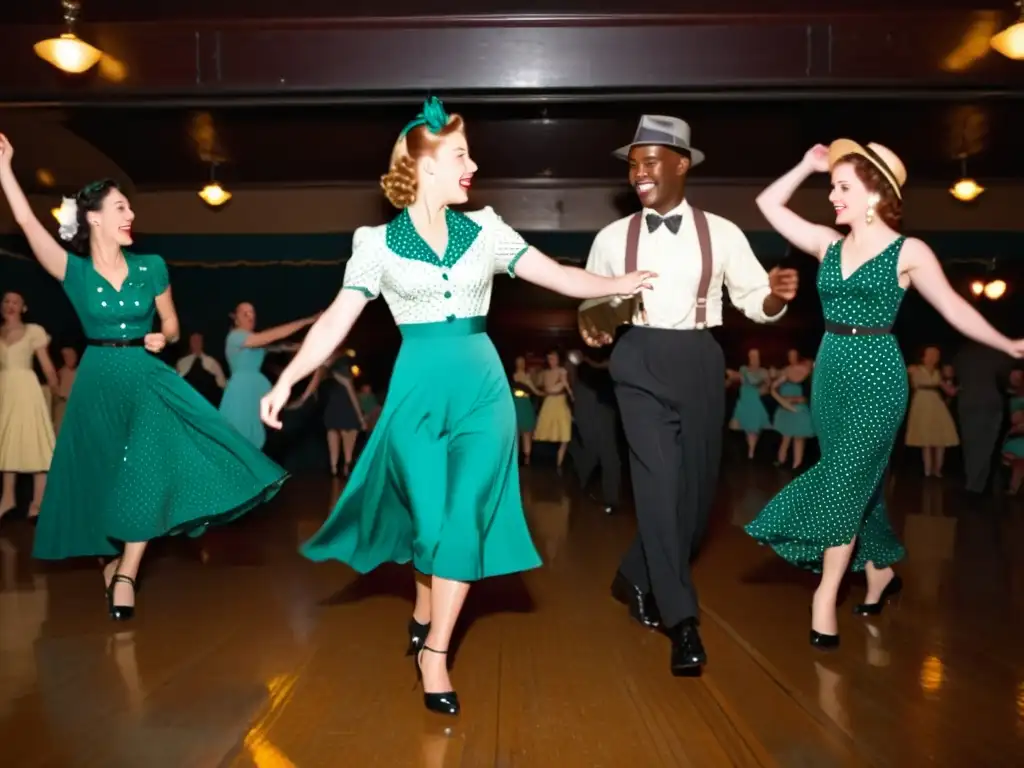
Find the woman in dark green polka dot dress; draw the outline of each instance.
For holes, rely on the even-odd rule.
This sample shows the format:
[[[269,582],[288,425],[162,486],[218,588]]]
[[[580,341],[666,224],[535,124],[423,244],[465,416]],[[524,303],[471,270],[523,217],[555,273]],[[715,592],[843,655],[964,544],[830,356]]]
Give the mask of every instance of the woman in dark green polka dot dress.
[[[313,561],[339,560],[364,573],[386,562],[412,562],[417,573],[416,602],[409,627],[409,650],[421,672],[426,708],[444,714],[458,714],[459,702],[449,680],[445,653],[471,582],[488,577],[524,571],[542,564],[526,523],[520,494],[515,407],[504,369],[485,328],[495,274],[518,277],[574,298],[635,294],[651,275],[642,271],[610,279],[558,264],[533,248],[490,208],[461,214],[448,206],[466,203],[476,166],[470,157],[462,118],[445,112],[439,100],[432,99],[400,135],[393,148],[390,171],[381,179],[385,194],[400,213],[386,225],[356,229],[340,295],[310,331],[302,347],[263,402],[263,421],[280,429],[279,412],[288,401],[291,387],[318,367],[344,339],[368,301],[383,295],[403,337],[380,419],[327,521],[301,549]]]
[[[901,585],[891,566],[906,554],[891,527],[885,509],[882,483],[897,430],[904,419],[908,394],[906,366],[891,329],[905,291],[912,285],[957,329],[973,339],[1019,358],[1024,352],[1024,340],[1011,341],[993,329],[972,306],[951,288],[932,250],[920,240],[899,235],[905,167],[896,155],[880,144],[861,145],[846,139],[810,149],[800,164],[765,190],[758,198],[759,207],[771,225],[796,247],[819,258],[818,281],[826,328],[813,374],[811,408],[822,451],[820,462],[785,487],[746,528],[747,532],[791,563],[822,574],[812,605],[811,644],[825,648],[838,646],[836,599],[846,569],[865,570],[868,584],[866,598],[854,611],[873,615]],[[829,227],[811,224],[785,205],[798,186],[812,173],[831,171],[835,224],[850,227],[846,238]]]
[[[91,184],[61,206],[60,235],[75,253],[65,251],[35,217],[12,171],[12,145],[0,134],[0,185],[40,265],[61,282],[89,338],[57,441],[35,538],[34,555],[45,560],[95,555],[115,557],[104,569],[108,608],[113,619],[131,619],[135,602],[134,583],[148,540],[171,533],[201,534],[210,523],[227,522],[274,495],[286,477],[285,472],[254,447],[173,370],[152,355],[178,337],[178,324],[165,263],[159,256],[128,254],[134,215],[126,198],[110,180]],[[152,332],[155,311],[160,316],[161,332]]]

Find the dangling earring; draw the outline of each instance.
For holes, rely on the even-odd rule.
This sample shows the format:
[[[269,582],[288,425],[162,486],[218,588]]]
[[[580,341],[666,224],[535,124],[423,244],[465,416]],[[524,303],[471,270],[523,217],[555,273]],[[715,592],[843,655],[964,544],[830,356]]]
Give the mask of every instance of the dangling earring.
[[[868,207],[865,213],[865,220],[868,225],[870,225],[874,222],[876,214],[876,208],[880,200],[880,196],[876,194],[871,194],[868,199]]]

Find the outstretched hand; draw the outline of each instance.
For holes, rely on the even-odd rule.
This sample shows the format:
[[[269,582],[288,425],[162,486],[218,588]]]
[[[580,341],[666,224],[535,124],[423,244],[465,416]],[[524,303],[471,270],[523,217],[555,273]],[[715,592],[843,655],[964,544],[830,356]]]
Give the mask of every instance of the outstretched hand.
[[[291,393],[291,387],[278,382],[269,393],[260,400],[260,419],[266,425],[274,429],[281,429],[283,425],[280,419],[280,413],[288,403]]]
[[[1010,356],[1016,359],[1024,358],[1024,339],[1017,339],[1011,341],[1007,351]]]
[[[617,278],[615,278],[616,288],[613,293],[620,296],[632,296],[638,293],[643,289],[649,290],[653,290],[653,279],[657,277],[657,273],[646,271],[635,271]]]

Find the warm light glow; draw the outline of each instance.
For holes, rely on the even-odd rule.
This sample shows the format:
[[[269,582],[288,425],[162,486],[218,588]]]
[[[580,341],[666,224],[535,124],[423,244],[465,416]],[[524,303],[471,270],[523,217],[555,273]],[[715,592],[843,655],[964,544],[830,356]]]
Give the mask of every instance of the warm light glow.
[[[351,377],[356,378],[360,376],[361,370],[358,365],[353,365],[350,367]]]
[[[55,219],[59,221],[60,207],[56,207],[51,209],[51,213]]]
[[[356,352],[354,349],[348,348],[344,350],[344,354],[348,357],[353,358],[356,356]]]
[[[975,199],[986,190],[973,179],[969,178],[962,178],[953,185],[949,190],[952,196],[958,200],[964,202],[969,202]]]
[[[53,38],[41,41],[35,44],[34,51],[41,58],[62,71],[73,74],[79,74],[88,70],[96,64],[100,59],[102,52],[81,40],[71,33],[66,33],[57,38]]]
[[[1003,280],[994,280],[986,285],[984,289],[985,296],[990,299],[995,300],[1001,298],[1005,293],[1007,286]]]
[[[1024,18],[991,38],[990,43],[991,47],[999,53],[1011,59],[1018,60],[1024,60]]]
[[[39,184],[43,186],[50,187],[54,186],[55,182],[55,178],[52,172],[48,169],[44,168],[39,168],[36,173],[36,178]]]
[[[975,281],[971,283],[971,291],[974,296],[980,296],[983,292],[985,288],[985,284],[980,281]]]
[[[198,193],[202,200],[208,204],[215,207],[222,205],[232,198],[232,194],[223,189],[219,183],[214,182],[206,186]]]
[[[924,659],[920,674],[920,685],[925,693],[935,693],[941,688],[944,681],[944,666],[940,659],[936,656],[929,656]]]

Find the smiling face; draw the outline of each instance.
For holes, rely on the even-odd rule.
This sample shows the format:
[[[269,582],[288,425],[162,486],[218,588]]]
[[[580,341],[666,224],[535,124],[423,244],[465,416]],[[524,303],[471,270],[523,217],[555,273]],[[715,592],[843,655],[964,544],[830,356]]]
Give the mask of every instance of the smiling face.
[[[470,156],[466,137],[463,131],[455,131],[441,138],[433,152],[423,155],[418,162],[419,182],[440,205],[455,205],[467,202],[473,177],[478,167]]]
[[[111,188],[100,204],[98,210],[88,212],[86,218],[91,228],[101,240],[114,242],[123,247],[130,246],[133,242],[132,227],[135,216],[125,195],[118,188]]]
[[[642,205],[663,215],[679,205],[684,198],[686,175],[690,166],[690,159],[677,151],[658,145],[642,145],[631,148],[629,155],[629,181],[634,188]]]
[[[26,309],[23,297],[19,294],[13,291],[9,291],[3,294],[2,302],[0,300],[0,313],[4,322],[17,322],[21,320],[22,316]]]
[[[864,220],[868,208],[872,199],[871,194],[857,175],[851,163],[843,162],[836,165],[831,171],[832,187],[829,198],[835,210],[835,221],[837,225],[849,225],[855,221]]]

